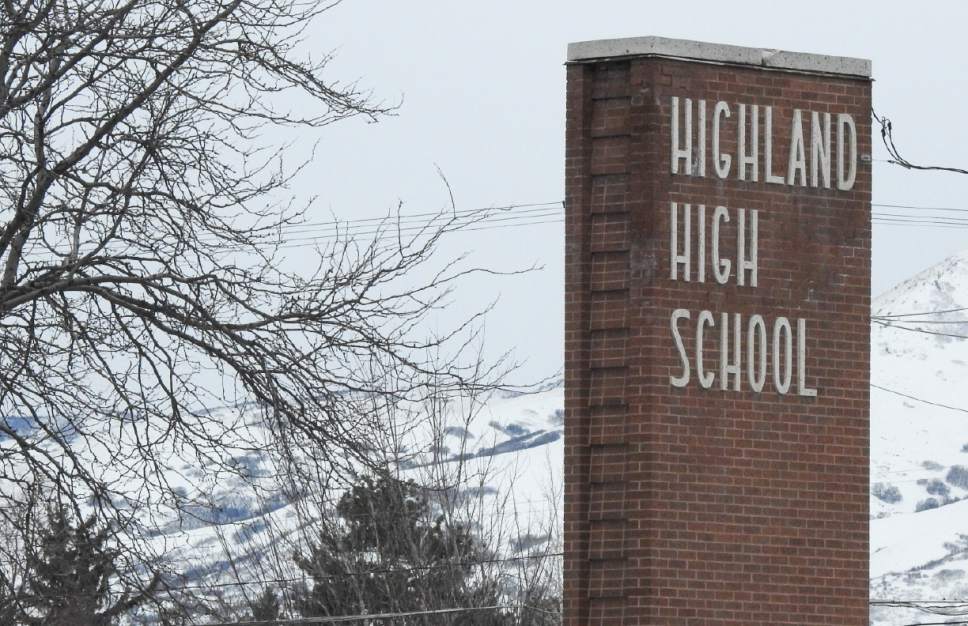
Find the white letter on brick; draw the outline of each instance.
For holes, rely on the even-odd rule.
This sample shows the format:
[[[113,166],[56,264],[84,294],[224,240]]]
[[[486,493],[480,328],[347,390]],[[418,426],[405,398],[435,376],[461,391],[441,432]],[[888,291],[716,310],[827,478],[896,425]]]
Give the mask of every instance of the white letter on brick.
[[[674,96],[671,99],[672,112],[671,117],[671,171],[673,175],[679,173],[679,160],[685,160],[684,173],[692,175],[692,101],[689,97],[685,99],[685,115],[684,124],[685,146],[680,148],[680,123],[679,98]]]
[[[706,100],[698,100],[698,147],[696,152],[697,172],[698,176],[705,177],[706,173],[705,164],[706,142]]]
[[[857,159],[857,140],[855,124],[851,114],[838,114],[838,128],[837,139],[838,161],[837,167],[838,189],[844,191],[852,190],[856,179]],[[848,156],[845,156],[845,128],[847,135]],[[845,174],[845,164],[848,168]]]
[[[831,113],[823,113],[823,124],[821,129],[820,116],[819,112],[813,111],[811,115],[811,186],[816,187],[820,186],[820,178],[822,177],[824,188],[830,188],[831,174]]]
[[[727,390],[729,386],[728,379],[729,375],[733,375],[733,391],[741,391],[741,314],[734,314],[733,337],[733,362],[729,364],[729,314],[724,312],[721,316],[720,343],[720,386],[721,390]]]
[[[740,180],[747,180],[746,173],[747,166],[752,166],[752,175],[750,179],[755,182],[758,180],[758,105],[751,105],[752,114],[751,125],[751,139],[749,143],[750,149],[747,153],[746,104],[739,104],[739,144],[738,167]]]
[[[746,271],[751,271],[749,286],[757,288],[758,270],[758,210],[751,210],[749,249],[749,257],[747,261],[746,214],[746,209],[739,209],[738,238],[737,284],[744,287]]]
[[[792,331],[788,318],[780,317],[774,322],[773,337],[773,378],[777,391],[781,394],[788,394],[792,375]],[[780,356],[781,348],[784,353],[784,361],[781,365]],[[784,333],[785,337],[781,347],[781,337]]]
[[[773,151],[772,149],[773,141],[772,106],[766,106],[765,111],[765,182],[773,184],[783,184],[785,180],[782,175],[773,175]]]
[[[802,112],[795,108],[791,125],[789,156],[787,178],[787,184],[792,185],[796,184],[796,177],[799,172],[801,180],[801,185],[806,186],[807,183],[806,176],[805,150],[802,123]]]
[[[678,206],[676,202],[671,202],[670,237],[670,280],[678,280],[677,274],[678,266],[683,264],[683,281],[690,282],[691,234],[690,222],[691,210],[691,204],[683,204],[684,220],[683,228],[684,234],[684,254],[679,255],[678,230]]]
[[[720,100],[715,106],[713,118],[712,159],[713,157],[715,171],[717,176],[724,179],[728,177],[731,166],[731,156],[728,154],[720,154],[721,117],[729,118],[731,114],[728,104]]]
[[[797,320],[798,350],[798,357],[797,361],[798,377],[798,395],[808,397],[817,397],[817,389],[806,387],[806,320],[802,318]]]
[[[711,327],[715,326],[714,318],[711,312],[707,310],[700,311],[697,322],[695,357],[697,374],[697,378],[701,386],[706,389],[710,389],[716,376],[711,372],[705,372],[703,361],[703,353],[704,327],[707,325]]]
[[[683,370],[681,377],[670,376],[670,384],[675,387],[685,387],[688,383],[690,379],[690,368],[688,358],[678,326],[679,319],[690,319],[690,312],[685,309],[677,309],[673,311],[671,318],[671,328],[677,350],[679,354]]]
[[[748,381],[753,391],[757,393],[762,391],[765,382],[767,369],[767,338],[765,324],[763,317],[757,314],[750,317],[747,336],[747,361]]]
[[[698,213],[697,217],[698,223],[698,231],[697,236],[698,244],[697,266],[698,282],[705,282],[706,246],[706,207],[703,203],[698,206]]]
[[[730,220],[728,212],[726,208],[722,206],[717,206],[714,211],[712,229],[712,249],[711,253],[714,276],[716,280],[719,284],[726,284],[729,278],[731,271],[731,261],[727,259],[721,259],[719,253],[720,225],[721,221],[728,223]]]

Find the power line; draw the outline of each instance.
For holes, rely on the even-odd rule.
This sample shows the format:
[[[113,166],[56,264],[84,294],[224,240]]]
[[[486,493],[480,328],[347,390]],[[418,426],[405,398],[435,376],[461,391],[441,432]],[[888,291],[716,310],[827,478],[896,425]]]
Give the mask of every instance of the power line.
[[[297,249],[328,241],[358,237],[373,237],[377,241],[398,237],[402,234],[418,234],[422,231],[431,232],[442,226],[453,232],[473,232],[513,227],[523,227],[563,223],[564,204],[562,200],[527,202],[453,211],[444,210],[361,218],[314,221],[281,225],[275,228],[253,229],[260,235],[268,238],[279,237],[275,244],[278,249]],[[872,223],[885,225],[922,226],[949,228],[968,228],[968,219],[941,215],[927,215],[915,213],[873,212]],[[968,213],[968,208],[889,203],[871,203],[872,207],[926,211]],[[247,245],[234,245],[229,243],[221,248],[227,251],[248,249]],[[203,243],[218,244],[219,240],[203,235],[199,240]]]
[[[524,218],[514,223],[494,225],[495,226],[457,227],[450,231],[455,234],[480,231],[493,230],[550,224],[563,224],[565,219],[554,219],[535,221],[528,221]],[[353,233],[353,236],[374,236],[373,241],[383,241],[396,239],[399,233],[412,233],[419,234],[419,231],[424,231],[428,229],[417,227],[403,230],[377,231]],[[284,243],[278,246],[278,249],[290,249],[312,247],[318,242],[337,240],[337,236],[325,236],[306,238],[304,243]],[[239,246],[239,250],[246,249]],[[479,223],[488,223],[483,220]]]
[[[894,608],[912,608],[928,612],[953,616],[958,616],[968,614],[968,602],[953,600],[873,600],[869,602],[869,606],[880,606]]]
[[[891,120],[885,116],[878,116],[872,106],[871,113],[873,118],[880,126],[880,130],[883,144],[888,153],[891,158],[888,162],[905,168],[910,170],[933,171],[940,171],[963,174],[968,174],[968,170],[956,167],[915,164],[909,161],[900,154],[893,137],[893,125]]]
[[[204,236],[197,239],[200,243],[215,246],[217,252],[241,252],[262,247],[278,250],[285,250],[314,247],[320,244],[343,241],[349,242],[355,238],[366,238],[366,243],[376,243],[404,238],[404,243],[409,243],[424,234],[436,236],[442,231],[452,234],[553,224],[564,224],[564,220],[561,209],[536,209],[508,215],[502,212],[488,213],[489,208],[464,212],[468,214],[454,218],[448,214],[440,214],[441,218],[430,218],[425,221],[407,221],[399,222],[389,219],[379,224],[368,224],[353,229],[325,228],[321,231],[309,228],[298,232],[281,231],[274,234],[303,234],[308,236],[270,240],[271,235],[268,230],[262,239],[256,239],[242,245],[225,240],[222,246],[219,240]],[[55,262],[62,259],[46,250],[34,255],[28,254],[26,258]],[[124,254],[124,250],[104,254],[108,257]],[[321,234],[310,235],[313,231]]]
[[[377,232],[386,228],[391,228],[396,232],[397,227],[417,227],[424,228],[436,224],[459,223],[472,223],[480,221],[500,221],[561,214],[563,201],[536,203],[525,203],[451,211],[428,212],[391,215],[380,217],[298,223],[281,225],[277,228],[266,228],[257,230],[270,234],[302,234],[314,232],[330,236],[352,234],[364,234],[364,231]]]
[[[968,339],[968,335],[964,335],[953,333],[949,333],[920,328],[909,327],[872,318],[871,321],[884,327],[902,330],[910,332],[920,333],[937,336],[960,339]]]
[[[894,314],[884,314],[872,316],[876,318],[891,318],[910,317],[930,315],[938,315],[964,311],[968,311],[968,307],[958,307],[960,308],[955,308],[943,310],[925,311]]]
[[[376,574],[403,574],[415,572],[450,570],[456,567],[468,567],[536,560],[565,556],[563,551],[537,554],[467,561],[457,561],[441,565],[433,565],[387,568],[368,569],[360,572],[346,572],[339,574],[331,574],[282,578],[271,580],[245,581],[229,581],[217,583],[177,586],[168,589],[177,591],[208,590],[210,589],[257,585],[294,583],[321,580],[335,580],[351,578],[367,577]]]
[[[968,213],[968,208],[957,207],[931,206],[924,206],[905,204],[877,203],[872,202],[870,206],[875,207],[895,209],[904,209],[924,211],[962,212]]]
[[[908,228],[931,228],[957,230],[961,230],[964,226],[943,223],[927,220],[907,220],[885,219],[878,219],[876,218],[871,220],[871,224],[875,226],[900,226]]]
[[[324,225],[336,226],[348,224],[392,222],[397,220],[412,221],[417,218],[432,218],[441,216],[450,217],[464,216],[482,212],[500,212],[515,211],[524,212],[546,210],[541,207],[558,206],[562,204],[563,200],[552,200],[554,201],[509,203],[504,205],[496,205],[471,209],[452,210],[446,209],[416,213],[400,213],[395,215],[391,213],[378,217],[327,220],[294,224],[293,227]]]
[[[952,333],[947,333],[920,328],[916,328],[899,325],[894,321],[901,319],[905,323],[968,323],[963,321],[939,320],[911,320],[910,317],[920,317],[926,315],[938,315],[966,311],[968,306],[943,310],[915,312],[911,313],[890,314],[879,316],[872,316],[871,321],[883,327],[900,329],[906,331],[959,339],[968,339],[968,336]],[[964,413],[968,413],[968,409],[937,402],[871,383],[870,387],[928,405]]]
[[[562,216],[563,201],[512,204],[501,206],[450,212],[442,211],[399,215],[395,218],[391,216],[320,222],[309,222],[280,227],[277,234],[307,234],[318,233],[314,236],[290,240],[286,243],[346,236],[367,236],[385,233],[392,234],[430,228],[433,224],[454,223],[456,228],[463,219],[466,223],[485,222],[520,221],[529,218],[544,218]],[[945,216],[927,216],[920,214],[875,212],[871,215],[875,223],[950,226],[955,227],[968,226],[968,219]],[[929,211],[968,212],[968,208],[938,207],[926,207],[911,205],[872,203],[872,206],[887,208],[903,208]],[[538,220],[535,224],[552,223]],[[477,228],[460,230],[483,230]]]
[[[920,600],[883,600],[881,601],[870,601],[869,606],[896,608],[903,608],[917,610],[926,613],[948,617],[963,617],[968,615],[968,603],[962,601],[932,600],[928,601]],[[968,624],[966,621],[949,621],[942,622],[918,622],[906,626],[927,626],[933,624]]]
[[[960,407],[948,405],[928,400],[889,388],[878,385],[874,383],[870,383],[870,387],[902,397],[926,404],[959,412],[968,413],[968,409]]]
[[[335,230],[322,234],[288,239],[287,242],[293,243],[302,241],[335,238],[343,236],[360,236],[386,234],[393,236],[399,233],[424,231],[436,226],[445,226],[452,225],[455,229],[460,228],[461,224],[466,224],[470,225],[484,223],[516,222],[546,218],[560,218],[560,210],[551,210],[520,215],[514,215],[498,217],[482,216],[478,218],[461,221],[449,220],[438,220],[418,223],[414,225],[407,223],[401,226],[394,222],[388,224],[389,228],[365,226],[371,230],[342,231]],[[308,230],[301,234],[315,231]]]
[[[444,211],[433,213],[429,212],[372,218],[318,222],[310,222],[281,227],[277,232],[288,234],[302,234],[319,233],[317,238],[354,235],[359,236],[378,234],[384,231],[383,226],[392,227],[409,226],[409,230],[416,228],[427,228],[436,223],[458,222],[462,219],[470,223],[477,221],[511,221],[524,219],[528,216],[535,218],[563,215],[563,200],[545,202],[513,204],[495,207],[457,211],[452,213]],[[920,224],[959,227],[968,227],[968,218],[963,218],[906,213],[873,212],[872,217],[876,223]],[[872,206],[886,208],[902,208],[926,211],[968,212],[968,208],[936,207],[896,204],[872,203]],[[503,215],[508,213],[516,214],[495,219],[492,215]],[[398,228],[388,228],[396,233]]]
[[[883,605],[887,606],[894,605],[964,605],[968,606],[968,600],[951,600],[945,599],[939,600],[935,599],[927,600],[897,599],[874,599],[869,601],[869,605]]]
[[[933,219],[947,220],[956,223],[963,223],[968,222],[968,217],[957,215],[938,214],[953,211],[961,212],[961,210],[948,207],[941,207],[937,208],[927,207],[913,207],[911,208],[922,212],[913,212],[900,210],[901,205],[873,205],[871,206],[886,210],[873,210],[871,215],[875,217],[896,218]],[[895,206],[899,208],[889,208]],[[964,212],[968,212],[967,208]]]
[[[968,320],[963,319],[953,320],[939,320],[917,319],[905,319],[904,322],[907,323],[940,324],[944,324],[963,325],[968,324]],[[872,321],[880,322],[884,321],[888,322],[882,325],[889,327],[894,327],[897,325],[893,323],[897,320],[890,319],[884,320],[880,318],[872,318]]]
[[[878,222],[914,224],[922,223],[927,224],[935,224],[960,227],[968,226],[968,219],[942,216],[901,214],[876,212],[872,214],[872,221]]]
[[[351,621],[365,621],[381,619],[393,619],[403,617],[430,616],[481,611],[529,609],[551,614],[552,612],[526,605],[494,605],[479,607],[459,607],[443,609],[358,615],[346,616],[287,618],[268,620],[233,622],[219,622],[210,624],[210,626],[279,626],[341,623]]]
[[[169,592],[210,591],[217,589],[257,586],[281,586],[296,583],[316,582],[322,580],[332,580],[351,579],[376,575],[405,574],[416,572],[451,570],[456,567],[469,567],[557,558],[565,556],[563,551],[550,552],[509,557],[449,562],[445,564],[389,568],[368,569],[363,571],[344,572],[337,574],[317,574],[294,577],[281,577],[270,579],[244,580],[178,585],[165,585],[165,590]],[[46,599],[73,599],[90,597],[89,594],[78,593],[66,594],[32,594],[29,598]]]
[[[217,252],[225,253],[246,251],[266,247],[276,250],[293,250],[316,247],[320,245],[343,241],[349,242],[356,238],[367,238],[366,243],[379,243],[403,238],[408,243],[422,234],[437,235],[442,227],[448,234],[455,234],[526,227],[563,224],[565,221],[560,211],[548,211],[541,213],[502,217],[481,217],[463,220],[429,220],[423,223],[386,221],[382,224],[362,226],[356,229],[326,229],[320,232],[311,228],[280,231],[276,234],[299,234],[308,236],[288,239],[254,241],[247,244],[235,244],[227,242],[221,246],[218,240],[200,238],[201,243],[218,246]],[[872,221],[873,225],[934,228],[959,230],[968,228],[968,220],[961,222],[949,221],[955,218],[926,219],[918,216],[900,217],[883,217],[873,214]],[[29,258],[55,262],[60,260],[67,255],[55,256],[45,251],[42,255],[34,255]],[[477,224],[469,228],[467,224]],[[312,235],[314,231],[322,234]]]
[[[968,227],[968,224],[957,224],[936,220],[918,219],[904,220],[892,218],[878,218],[876,217],[872,219],[872,224],[876,225],[895,226],[934,228],[956,230],[961,230]]]

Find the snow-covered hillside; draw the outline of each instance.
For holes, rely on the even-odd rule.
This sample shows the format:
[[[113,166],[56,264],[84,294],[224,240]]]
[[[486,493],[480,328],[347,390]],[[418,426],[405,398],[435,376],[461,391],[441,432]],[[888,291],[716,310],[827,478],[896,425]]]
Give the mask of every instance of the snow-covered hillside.
[[[949,259],[911,278],[875,300],[872,325],[871,542],[871,600],[947,600],[968,598],[968,410],[968,341],[951,335],[968,335],[968,284],[968,252]],[[467,481],[464,489],[475,498],[479,511],[502,510],[505,518],[488,529],[507,553],[537,548],[552,551],[560,549],[563,391],[559,384],[528,395],[500,394],[490,397],[482,408],[437,429],[439,437],[432,445],[420,444],[427,432],[414,433],[401,475],[425,480],[434,467],[463,467],[480,482]],[[286,575],[277,560],[289,552],[288,542],[304,519],[296,504],[286,504],[272,489],[264,459],[252,458],[239,461],[251,464],[250,475],[260,477],[258,491],[233,482],[209,486],[209,498],[222,504],[223,518],[172,526],[156,539],[173,560],[192,563],[192,579],[211,581]],[[873,625],[888,626],[946,619],[908,609],[875,605],[871,612]]]
[[[872,324],[871,541],[871,600],[913,600],[946,601],[968,599],[968,369],[968,339],[968,313],[968,251],[948,259],[902,283],[875,300],[872,314],[882,322]],[[871,623],[886,626],[945,619],[910,610],[873,606]]]
[[[411,478],[423,485],[453,487],[463,520],[475,525],[489,548],[508,557],[543,558],[561,551],[563,388],[560,382],[529,394],[494,392],[480,405],[479,398],[448,407],[398,438],[394,455],[401,480]],[[153,538],[155,552],[168,562],[170,570],[185,574],[183,585],[212,589],[237,598],[250,589],[247,584],[267,580],[297,582],[304,574],[295,567],[291,557],[294,549],[312,536],[312,525],[321,508],[312,496],[288,501],[274,478],[278,469],[267,455],[247,454],[237,459],[244,472],[214,481],[195,482],[205,474],[187,465],[171,480],[187,502],[177,510],[160,513],[157,519],[164,520],[163,531]],[[246,414],[244,409],[224,409],[226,420]],[[251,431],[258,434],[258,426],[250,423]]]

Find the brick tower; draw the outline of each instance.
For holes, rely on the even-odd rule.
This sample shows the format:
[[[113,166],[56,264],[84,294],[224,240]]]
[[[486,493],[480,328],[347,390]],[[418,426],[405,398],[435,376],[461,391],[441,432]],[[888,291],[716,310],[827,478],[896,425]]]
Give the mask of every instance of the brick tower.
[[[870,297],[871,97],[870,63],[865,60],[647,37],[571,44],[567,66],[566,235],[565,626],[649,625],[868,626],[869,318]]]

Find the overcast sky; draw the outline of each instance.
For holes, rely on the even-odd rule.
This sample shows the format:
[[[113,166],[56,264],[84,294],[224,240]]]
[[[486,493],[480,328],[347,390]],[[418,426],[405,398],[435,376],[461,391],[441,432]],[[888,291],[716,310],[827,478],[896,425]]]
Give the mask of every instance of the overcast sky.
[[[335,51],[331,78],[358,81],[379,99],[403,102],[396,116],[375,124],[345,122],[324,131],[312,169],[300,179],[299,193],[319,195],[313,213],[321,219],[332,213],[346,219],[379,216],[402,200],[405,214],[438,209],[447,204],[447,193],[435,171],[438,164],[451,183],[460,209],[519,203],[558,201],[563,198],[565,48],[572,41],[648,35],[867,58],[873,61],[875,109],[893,118],[897,142],[909,160],[968,167],[966,109],[965,33],[968,5],[954,2],[880,3],[812,2],[789,8],[774,2],[635,2],[493,1],[485,3],[412,1],[347,0],[324,16],[311,32],[310,47],[317,52]],[[553,374],[562,363],[563,269],[563,229],[559,222],[454,235],[444,254],[472,251],[471,261],[504,270],[539,263],[545,268],[523,277],[468,280],[449,313],[454,319],[499,296],[499,305],[487,320],[488,346],[492,354],[511,347],[526,364],[524,378]],[[874,226],[873,286],[875,295],[929,265],[968,247],[968,230]],[[912,172],[875,160],[874,203],[968,208],[968,176]],[[874,159],[887,157],[878,142]]]

